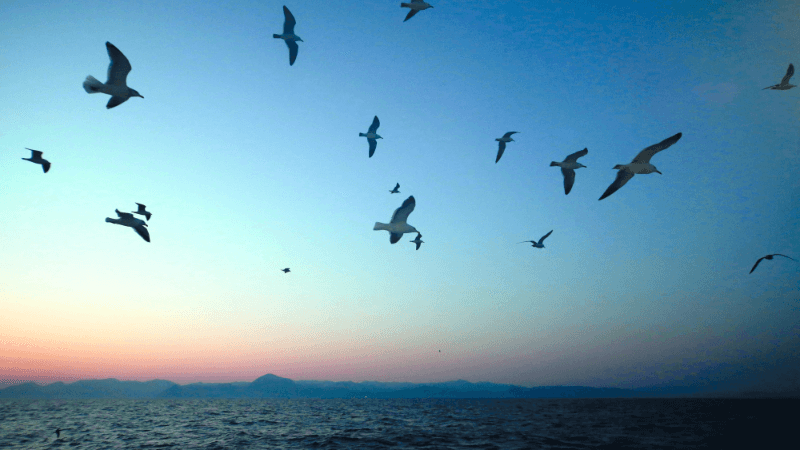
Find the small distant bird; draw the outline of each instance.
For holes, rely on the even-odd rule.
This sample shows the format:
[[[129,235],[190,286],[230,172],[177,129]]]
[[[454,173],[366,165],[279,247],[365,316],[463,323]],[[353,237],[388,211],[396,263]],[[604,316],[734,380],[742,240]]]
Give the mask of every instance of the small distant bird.
[[[43,165],[42,166],[44,173],[48,172],[51,166],[50,162],[42,158],[43,151],[40,151],[27,148],[26,149],[32,152],[31,158],[20,158],[37,164]]]
[[[525,243],[530,242],[532,243],[532,247],[539,248],[544,248],[543,241],[552,234],[553,230],[552,230],[542,237],[540,238],[539,242],[530,240],[526,241],[518,242],[521,243]]]
[[[441,352],[441,350],[438,351]]]
[[[404,22],[411,18],[420,11],[430,8],[434,7],[422,0],[411,0],[411,3],[401,3],[401,8],[404,7],[411,9],[408,14],[404,20]]]
[[[573,186],[575,179],[575,169],[580,168],[584,168],[587,167],[577,162],[577,159],[588,154],[588,150],[587,148],[569,155],[561,162],[551,162],[549,166],[557,166],[561,167],[561,171],[564,179],[564,185],[565,195],[569,194]]]
[[[369,145],[369,157],[371,158],[375,151],[377,144],[377,139],[382,139],[382,137],[376,133],[379,126],[380,126],[380,122],[377,116],[375,116],[372,123],[369,128],[367,133],[359,133],[359,137],[366,137],[368,141]]]
[[[298,48],[297,41],[304,42],[301,38],[294,33],[294,28],[296,24],[295,18],[289,10],[284,4],[283,9],[285,20],[282,34],[273,34],[273,38],[278,38],[284,40],[289,50],[289,56],[290,66],[294,64],[298,53]]]
[[[385,230],[390,232],[390,243],[393,244],[397,243],[401,238],[404,233],[418,232],[414,227],[406,223],[408,217],[415,207],[415,197],[409,196],[400,207],[395,210],[389,224],[386,224],[378,222],[375,223],[373,230]]]
[[[644,149],[634,158],[632,162],[626,165],[617,165],[613,168],[619,170],[615,180],[598,200],[601,200],[611,195],[623,186],[636,174],[649,174],[654,172],[661,174],[654,165],[649,162],[653,155],[669,147],[677,142],[683,136],[680,132],[675,135]]]
[[[58,428],[55,431],[56,436],[57,434],[57,438],[60,438],[60,432],[63,431],[62,429]]]
[[[398,190],[400,186],[398,182],[392,191],[391,189],[389,192],[393,194],[396,193],[400,193],[400,191]]]
[[[280,270],[285,273],[289,273],[290,271],[290,269],[289,268],[285,268],[285,269]]]
[[[125,213],[115,210],[116,214],[118,215],[119,219],[106,218],[105,221],[107,222],[130,227],[134,229],[145,241],[150,242],[150,237],[146,222],[139,219],[134,218],[132,213]]]
[[[119,49],[109,42],[106,42],[107,51],[111,61],[108,68],[107,81],[104,85],[90,74],[82,84],[87,93],[104,93],[112,96],[107,105],[107,109],[115,107],[125,102],[131,97],[138,97],[145,98],[135,90],[128,87],[126,83],[126,79],[132,68],[128,60]]]
[[[499,141],[499,146],[498,153],[496,159],[496,164],[502,156],[505,150],[507,142],[512,142],[515,140],[511,136],[516,133],[520,133],[515,131],[504,133],[503,137],[494,140]]]
[[[138,206],[138,210],[133,212],[134,214],[143,215],[145,216],[148,222],[152,214],[150,212],[146,211],[146,207],[144,204],[136,203]]]
[[[408,241],[411,242],[412,242],[416,244],[416,250],[420,250],[419,249],[422,243],[424,243],[425,242],[421,240],[421,233],[417,232],[418,234],[414,240]]]
[[[793,64],[790,63],[788,67],[787,71],[780,84],[778,84],[764,88],[763,90],[769,89],[776,90],[787,90],[797,86],[789,84],[790,79],[794,73],[794,69]]]
[[[759,258],[751,270],[750,273],[752,273],[763,259],[772,260],[774,256],[782,256],[791,260],[795,261],[797,261],[792,258],[788,256],[781,254],[770,254],[772,255],[767,255],[761,258]]]

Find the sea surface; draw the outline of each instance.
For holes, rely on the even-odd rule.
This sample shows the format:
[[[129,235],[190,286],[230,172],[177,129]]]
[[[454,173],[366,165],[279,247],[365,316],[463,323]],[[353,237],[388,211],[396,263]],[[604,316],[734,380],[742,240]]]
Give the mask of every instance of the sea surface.
[[[267,449],[271,448],[314,449],[390,449],[412,448],[435,449],[664,449],[687,448],[787,448],[786,443],[796,441],[792,432],[797,421],[800,400],[690,399],[508,399],[500,400],[440,399],[372,399],[121,400],[0,400],[0,449]],[[60,439],[53,433],[58,426],[63,429]]]

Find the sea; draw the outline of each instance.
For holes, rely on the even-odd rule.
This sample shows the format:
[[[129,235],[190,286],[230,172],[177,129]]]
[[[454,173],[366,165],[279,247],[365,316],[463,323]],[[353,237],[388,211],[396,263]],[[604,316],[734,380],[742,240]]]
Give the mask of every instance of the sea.
[[[247,399],[103,400],[0,400],[0,449],[292,449],[667,449],[796,448],[797,440],[793,430],[797,423],[800,400],[770,399],[342,399]],[[62,428],[60,438],[55,435],[56,428]]]

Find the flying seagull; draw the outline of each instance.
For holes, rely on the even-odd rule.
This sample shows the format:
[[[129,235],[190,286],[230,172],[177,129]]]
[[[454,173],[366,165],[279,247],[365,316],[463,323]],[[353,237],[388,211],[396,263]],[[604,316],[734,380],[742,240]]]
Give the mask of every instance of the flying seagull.
[[[133,212],[135,214],[144,215],[145,217],[148,222],[151,216],[153,214],[147,211],[146,212],[146,207],[144,204],[136,203],[138,206],[138,210]]]
[[[759,258],[751,270],[750,273],[752,273],[763,259],[772,260],[774,256],[782,256],[792,260],[797,261],[788,256],[780,254],[770,254],[772,255],[767,255],[761,258]]]
[[[132,213],[125,213],[115,210],[119,218],[119,219],[106,218],[105,221],[107,222],[130,227],[134,229],[145,241],[150,242],[150,237],[146,222],[139,219],[134,218]]]
[[[359,137],[366,137],[368,141],[369,145],[369,157],[371,158],[375,151],[377,144],[377,139],[382,139],[382,137],[376,133],[379,126],[380,126],[380,122],[377,116],[375,116],[372,123],[369,128],[367,133],[359,133]]]
[[[108,68],[107,81],[104,85],[90,74],[82,84],[87,93],[104,93],[112,96],[107,105],[107,109],[115,107],[125,102],[131,97],[138,97],[145,98],[135,90],[128,87],[126,83],[126,79],[132,68],[128,60],[119,49],[109,42],[106,42],[107,51],[111,61]]]
[[[289,49],[289,56],[290,66],[293,65],[297,57],[298,49],[297,41],[304,42],[301,38],[294,33],[294,28],[296,24],[295,18],[289,10],[284,4],[283,9],[285,20],[282,34],[273,34],[274,39],[275,38],[283,39]]]
[[[280,270],[285,273],[289,273],[290,271],[290,269],[289,268],[285,268],[285,269]]]
[[[544,248],[543,241],[552,234],[553,230],[552,230],[542,237],[540,239],[538,242],[530,240],[526,241],[518,242],[521,243],[525,243],[530,242],[532,243],[532,247],[539,248]]]
[[[506,147],[506,143],[514,141],[511,137],[512,135],[520,132],[511,131],[504,134],[502,138],[494,139],[499,142],[499,146],[498,153],[496,159],[496,164],[502,156],[504,152]]]
[[[626,165],[617,165],[613,168],[619,170],[615,180],[606,190],[599,200],[601,200],[611,195],[623,186],[636,174],[649,174],[655,172],[661,174],[654,165],[650,164],[650,159],[657,153],[669,147],[674,144],[683,136],[680,132],[675,135],[668,138],[654,145],[648,147],[639,152],[632,162]]]
[[[417,232],[418,234],[414,240],[408,242],[412,242],[416,244],[416,250],[420,250],[419,249],[422,243],[424,243],[425,242],[421,240],[421,233]]]
[[[48,172],[51,166],[50,162],[42,158],[43,151],[40,151],[27,148],[26,149],[32,152],[31,158],[20,158],[34,163],[42,165],[44,173]]]
[[[391,189],[389,192],[393,194],[396,193],[400,193],[400,191],[398,190],[400,186],[398,182],[392,191]]]
[[[389,224],[386,224],[378,222],[375,223],[373,230],[385,230],[390,232],[390,243],[393,244],[397,243],[401,238],[404,233],[418,232],[414,227],[406,223],[408,217],[415,207],[415,200],[413,196],[409,196],[400,207],[395,210]]]
[[[586,148],[582,150],[569,155],[561,162],[551,162],[549,166],[557,166],[561,167],[561,171],[564,179],[564,185],[565,195],[569,194],[573,186],[575,179],[575,169],[587,167],[577,162],[577,159],[588,154],[588,149]]]
[[[420,11],[430,8],[434,7],[422,0],[411,0],[411,3],[401,3],[401,7],[411,8],[408,14],[404,20],[404,22],[407,21]]]
[[[789,84],[790,79],[794,73],[794,69],[793,64],[790,63],[788,67],[787,71],[780,84],[778,84],[764,88],[763,90],[769,89],[776,90],[787,90],[797,86]]]

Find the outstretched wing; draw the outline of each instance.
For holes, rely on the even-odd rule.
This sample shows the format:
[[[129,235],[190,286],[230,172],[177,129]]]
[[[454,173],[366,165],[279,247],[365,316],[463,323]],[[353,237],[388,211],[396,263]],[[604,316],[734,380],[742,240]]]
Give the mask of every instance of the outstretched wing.
[[[44,161],[42,164],[43,169],[44,173],[46,173],[50,170],[51,164],[51,163],[45,160]]]
[[[793,64],[790,63],[789,67],[788,67],[786,75],[783,78],[780,84],[784,85],[788,84],[790,79],[793,75],[794,73],[794,69]]]
[[[415,199],[412,195],[406,199],[400,207],[395,210],[389,223],[405,223],[408,217],[415,207]]]
[[[759,264],[765,257],[761,257],[763,258],[759,258],[752,268],[750,272],[751,274],[754,271]]]
[[[284,35],[290,34],[294,34],[294,27],[296,23],[295,19],[289,10],[284,4],[283,11],[285,16],[285,20],[283,30]]]
[[[132,68],[128,60],[119,49],[109,42],[106,42],[107,51],[111,61],[108,68],[106,84],[110,84],[122,86],[126,86],[126,79],[128,74]],[[113,106],[108,106],[109,108]]]
[[[144,213],[146,209],[146,206],[143,204],[134,202],[138,205],[138,212]]]
[[[420,250],[419,249],[421,245],[421,242],[416,242],[416,250]]]
[[[370,133],[376,133],[379,126],[380,126],[380,122],[377,116],[375,116],[372,123],[369,128],[368,131]]]
[[[400,186],[398,182],[394,188],[394,190],[398,190]]]
[[[110,109],[115,107],[123,103],[129,99],[117,96],[112,96],[107,104],[107,109]]]
[[[496,164],[502,156],[504,152],[506,147],[506,143],[503,141],[499,141],[499,147],[496,159]]]
[[[294,63],[297,57],[299,48],[297,44],[294,40],[290,40],[288,38],[285,42],[289,50],[289,54],[290,66]]]
[[[408,14],[404,20],[404,22],[407,21],[415,15],[417,14],[418,10],[414,9],[411,9]]]
[[[675,135],[668,138],[654,145],[648,147],[642,150],[634,159],[631,163],[649,163],[652,156],[661,151],[669,147],[678,141],[682,136],[680,132]]]
[[[552,234],[553,230],[552,230],[545,235],[539,240],[539,244],[542,244],[544,240]]]
[[[574,153],[567,156],[563,162],[576,162],[578,158],[585,156],[588,152],[588,148],[586,148],[582,150]]]
[[[130,213],[121,212],[117,210],[116,212],[119,218],[126,219],[132,219],[134,214]]]
[[[611,184],[600,198],[599,201],[609,196],[615,192],[627,183],[634,175],[630,170],[624,169],[620,169],[617,173],[615,181]]]
[[[514,134],[520,132],[513,131],[511,131],[504,134],[503,138],[508,138]]]
[[[401,238],[402,237],[402,233],[390,233],[390,243],[393,244],[397,243]]]
[[[775,254],[772,256],[781,256],[785,257],[794,261],[796,261],[796,260],[786,255],[780,254]]]
[[[375,139],[368,138],[369,148],[369,157],[371,158],[373,155],[376,149],[377,144],[377,140]]]
[[[150,242],[150,237],[148,229],[145,226],[141,225],[136,225],[138,226],[133,227],[134,229],[145,241]]]
[[[34,150],[29,148],[25,148],[31,151],[32,153],[31,159],[38,159],[42,157],[43,152],[42,151]]]
[[[575,171],[571,169],[567,169],[561,168],[561,171],[564,178],[564,185],[565,195],[569,194],[573,186],[575,179]]]

